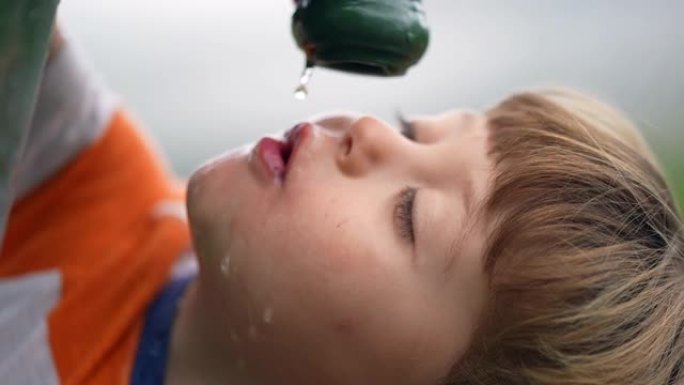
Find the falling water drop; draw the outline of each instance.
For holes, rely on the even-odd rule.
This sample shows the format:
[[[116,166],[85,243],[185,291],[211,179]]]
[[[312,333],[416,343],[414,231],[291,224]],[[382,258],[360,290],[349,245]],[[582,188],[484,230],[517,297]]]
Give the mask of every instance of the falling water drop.
[[[295,99],[302,101],[306,100],[308,96],[308,91],[306,88],[306,87],[300,85],[295,91],[294,95]]]
[[[305,68],[300,77],[299,86],[295,89],[294,96],[297,100],[303,101],[307,99],[309,92],[307,86],[310,81],[313,74],[313,65],[307,61]]]

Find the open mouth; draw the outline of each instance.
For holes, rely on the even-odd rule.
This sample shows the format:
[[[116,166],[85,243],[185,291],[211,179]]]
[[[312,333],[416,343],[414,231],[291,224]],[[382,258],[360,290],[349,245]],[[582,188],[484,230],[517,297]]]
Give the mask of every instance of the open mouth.
[[[257,152],[259,156],[265,164],[273,177],[282,182],[286,177],[288,171],[291,167],[298,146],[301,142],[302,132],[305,125],[299,124],[285,133],[283,141],[276,139],[267,137],[262,139],[257,146]]]
[[[284,165],[285,167],[285,171],[287,171],[287,167],[292,154],[293,154],[294,147],[294,143],[289,141],[283,143],[280,150],[280,154],[283,160]]]

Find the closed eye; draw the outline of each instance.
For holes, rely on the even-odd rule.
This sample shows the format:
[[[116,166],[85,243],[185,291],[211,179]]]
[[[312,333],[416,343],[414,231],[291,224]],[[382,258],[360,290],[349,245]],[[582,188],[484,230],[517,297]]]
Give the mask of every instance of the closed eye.
[[[415,200],[417,192],[417,189],[413,187],[405,187],[400,193],[394,209],[394,220],[397,231],[400,237],[411,244],[415,244],[414,219],[414,214]]]
[[[412,141],[416,141],[416,134],[415,125],[404,117],[404,116],[399,110],[396,114],[396,117],[399,123],[400,128],[400,132],[403,136]]]

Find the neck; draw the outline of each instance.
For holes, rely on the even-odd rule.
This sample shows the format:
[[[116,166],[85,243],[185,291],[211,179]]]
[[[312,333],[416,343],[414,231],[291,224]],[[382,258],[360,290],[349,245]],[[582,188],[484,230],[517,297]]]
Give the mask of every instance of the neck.
[[[187,290],[178,308],[177,314],[173,327],[166,374],[166,383],[170,385],[203,384],[211,385],[215,384],[246,385],[254,384],[240,365],[229,342],[220,335],[214,322],[210,308],[202,298],[201,291],[201,284],[198,279]]]

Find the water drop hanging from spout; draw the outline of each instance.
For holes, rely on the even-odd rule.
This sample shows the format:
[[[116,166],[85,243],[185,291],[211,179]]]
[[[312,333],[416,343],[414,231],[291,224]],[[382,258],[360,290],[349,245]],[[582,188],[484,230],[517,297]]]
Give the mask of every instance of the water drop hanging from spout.
[[[297,100],[303,101],[307,99],[309,91],[307,87],[313,75],[313,64],[307,62],[305,68],[300,77],[299,86],[295,89],[294,96]]]
[[[299,86],[295,91],[294,95],[295,99],[302,101],[304,101],[307,99],[308,95],[308,91],[305,87],[301,86]]]

